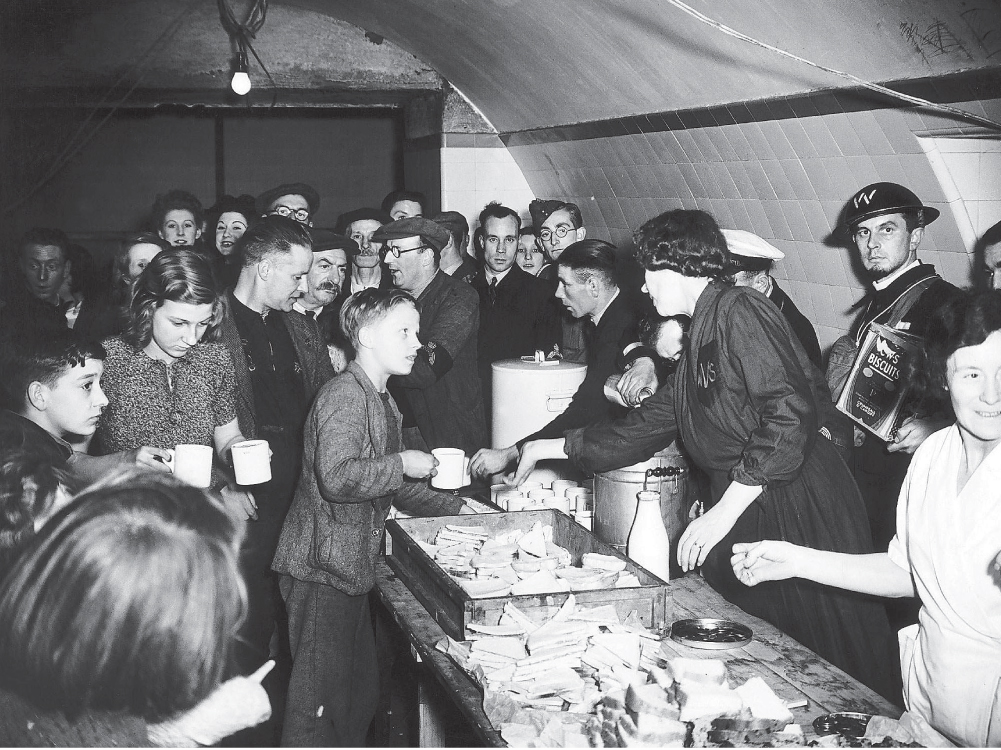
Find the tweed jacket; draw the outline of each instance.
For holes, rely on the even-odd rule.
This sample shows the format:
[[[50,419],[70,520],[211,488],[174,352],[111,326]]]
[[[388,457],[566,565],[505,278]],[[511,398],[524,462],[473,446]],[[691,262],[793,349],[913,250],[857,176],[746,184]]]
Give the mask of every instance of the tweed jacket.
[[[320,388],[335,375],[325,344],[320,338],[316,330],[304,316],[272,310],[271,315],[279,315],[287,327],[303,372],[304,384],[307,401],[311,402]],[[236,376],[236,411],[241,431],[245,438],[252,439],[258,436],[253,386],[241,338],[231,311],[232,290],[225,295],[224,315],[220,325],[220,341],[227,347],[233,359]]]
[[[406,399],[422,437],[430,448],[445,447],[461,448],[469,455],[488,444],[483,402],[477,367],[479,304],[477,293],[470,285],[438,271],[417,300],[420,317],[419,338],[424,345],[410,375],[391,377],[390,384]]]
[[[431,490],[426,483],[405,479],[400,453],[386,455],[389,434],[383,399],[362,368],[352,361],[346,370],[321,388],[306,420],[302,469],[294,498],[284,524],[273,563],[274,571],[302,580],[329,585],[349,595],[366,594],[375,584],[374,564],[380,550],[385,520],[392,503],[415,515],[456,515],[462,506],[462,499]],[[396,419],[397,439],[401,441],[400,415],[393,400],[389,400]]]

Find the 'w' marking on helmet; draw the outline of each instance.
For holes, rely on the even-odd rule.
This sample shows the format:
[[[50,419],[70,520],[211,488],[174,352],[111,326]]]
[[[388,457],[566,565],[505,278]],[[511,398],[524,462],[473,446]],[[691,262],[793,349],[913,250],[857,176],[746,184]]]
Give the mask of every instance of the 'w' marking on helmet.
[[[859,208],[860,203],[864,201],[868,206],[875,194],[876,190],[874,189],[867,194],[863,193],[859,193],[854,200],[854,204],[855,208]]]

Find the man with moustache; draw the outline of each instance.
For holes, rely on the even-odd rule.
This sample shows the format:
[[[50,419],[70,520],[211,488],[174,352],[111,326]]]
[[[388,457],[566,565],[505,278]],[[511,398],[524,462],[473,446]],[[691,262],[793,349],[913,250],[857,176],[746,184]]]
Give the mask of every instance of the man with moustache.
[[[400,404],[406,420],[408,410],[417,429],[404,425],[404,442],[407,448],[425,450],[441,447],[459,447],[469,455],[485,445],[487,440],[480,383],[477,371],[477,335],[479,324],[478,295],[469,285],[439,271],[440,253],[450,238],[443,226],[422,217],[411,217],[386,224],[374,233],[373,240],[384,243],[383,256],[394,285],[416,298],[420,317],[421,351],[410,375],[390,378],[394,396]]]
[[[377,288],[384,289],[392,287],[391,278],[382,265],[382,243],[373,239],[373,234],[382,226],[393,220],[380,209],[365,207],[346,212],[339,217],[335,228],[336,232],[351,239],[358,245],[359,249],[350,259],[350,274],[345,291],[348,296],[366,288]]]
[[[253,489],[258,508],[258,519],[249,521],[240,561],[248,588],[248,616],[236,655],[241,669],[252,670],[271,657],[278,657],[279,666],[264,683],[274,706],[281,706],[285,695],[280,684],[287,669],[288,652],[271,653],[270,644],[277,625],[284,620],[283,607],[271,565],[284,519],[290,504],[301,461],[303,426],[309,405],[319,388],[335,375],[326,348],[306,335],[305,317],[291,314],[294,302],[306,293],[306,277],[313,261],[312,240],[307,227],[291,218],[270,214],[240,237],[236,252],[240,253],[241,269],[234,289],[227,293],[226,314],[220,324],[221,340],[231,352],[236,376],[236,410],[241,433],[248,439],[266,439],[272,452],[272,480]],[[271,744],[275,727],[273,723],[237,736],[240,744]]]
[[[939,216],[939,210],[924,205],[914,193],[899,184],[883,182],[869,185],[858,191],[849,202],[844,223],[859,253],[860,260],[872,282],[872,290],[863,301],[865,307],[850,332],[856,348],[860,347],[872,321],[921,337],[936,308],[962,292],[938,276],[933,266],[919,262],[917,252],[927,226]],[[865,432],[862,444],[855,447],[852,458],[855,478],[866,501],[876,549],[885,549],[895,532],[895,514],[897,498],[913,452],[933,432],[947,425],[949,421],[940,415],[917,411],[919,405],[910,400],[903,405],[905,418],[889,444]]]
[[[358,247],[355,241],[333,232],[313,230],[312,234],[313,244],[312,264],[306,278],[306,292],[293,303],[293,318],[306,324],[305,329],[308,335],[320,344],[327,345],[332,341],[337,328],[340,305],[344,297],[341,293],[346,279],[349,254],[357,253]],[[336,371],[344,369],[335,366]]]
[[[492,201],[479,215],[479,224],[484,228],[483,251],[483,264],[470,283],[479,296],[478,366],[488,427],[491,421],[492,397],[492,362],[516,358],[542,349],[548,355],[560,339],[561,331],[557,313],[548,284],[522,270],[515,262],[521,221],[519,215],[511,208]]]

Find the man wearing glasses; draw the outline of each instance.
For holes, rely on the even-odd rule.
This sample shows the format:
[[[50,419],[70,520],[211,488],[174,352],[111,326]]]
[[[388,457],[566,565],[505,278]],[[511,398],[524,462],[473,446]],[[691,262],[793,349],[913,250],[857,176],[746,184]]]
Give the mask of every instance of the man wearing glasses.
[[[538,278],[548,283],[555,295],[558,279],[556,261],[565,249],[586,237],[586,230],[583,226],[581,211],[576,204],[555,200],[536,199],[531,202],[529,208],[533,223],[538,233],[540,245],[549,263],[539,274]],[[587,353],[582,320],[574,318],[558,305],[562,331],[560,344],[564,360],[587,364]]]
[[[320,199],[316,190],[307,184],[301,183],[289,183],[280,185],[261,194],[256,201],[257,209],[261,216],[277,215],[293,219],[308,227],[313,225],[312,219],[320,205]]]
[[[539,277],[554,284],[558,281],[555,263],[563,251],[573,243],[585,239],[587,230],[583,227],[582,215],[578,205],[555,200],[544,200],[536,199],[531,202],[529,208],[539,239],[543,251],[550,265],[540,272]]]
[[[383,244],[384,263],[391,276],[393,285],[408,292],[416,299],[420,317],[419,338],[423,344],[410,375],[391,377],[390,386],[404,416],[404,443],[407,448],[427,451],[439,447],[458,447],[470,455],[486,444],[486,431],[481,390],[477,370],[479,311],[478,294],[469,285],[440,271],[440,253],[449,241],[449,233],[445,228],[424,217],[409,217],[386,224],[373,233],[372,239]]]

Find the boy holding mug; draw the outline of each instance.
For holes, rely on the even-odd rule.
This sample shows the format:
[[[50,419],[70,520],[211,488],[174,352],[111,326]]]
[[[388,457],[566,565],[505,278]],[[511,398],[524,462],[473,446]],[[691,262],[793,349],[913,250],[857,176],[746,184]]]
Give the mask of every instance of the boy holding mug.
[[[362,746],[378,700],[378,669],[368,596],[375,583],[375,561],[380,551],[386,516],[393,504],[411,513],[429,516],[470,512],[459,498],[432,490],[422,481],[434,473],[435,459],[428,453],[403,449],[400,412],[385,387],[390,376],[409,374],[421,345],[417,335],[420,319],[413,297],[400,290],[365,289],[346,300],[340,314],[340,326],[356,352],[354,361],[321,389],[306,419],[302,471],[293,502],[284,525],[272,569],[281,574],[280,588],[287,607],[293,662],[282,741],[285,746]]]

